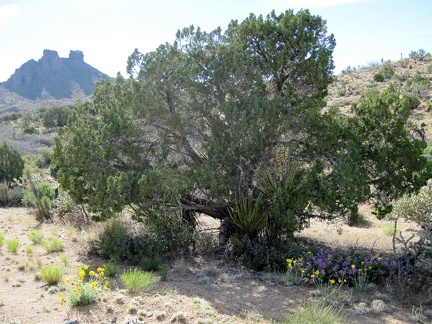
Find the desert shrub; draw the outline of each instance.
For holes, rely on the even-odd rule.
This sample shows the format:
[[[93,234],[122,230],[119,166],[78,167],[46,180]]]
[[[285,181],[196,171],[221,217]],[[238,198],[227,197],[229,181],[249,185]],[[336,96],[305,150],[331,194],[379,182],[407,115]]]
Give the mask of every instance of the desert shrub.
[[[120,261],[124,261],[130,259],[130,254],[128,245],[126,243],[130,237],[128,227],[126,223],[116,217],[115,219],[109,220],[104,226],[103,231],[97,240],[93,242],[92,252],[104,258],[117,260]]]
[[[117,273],[117,268],[114,263],[109,262],[109,263],[104,264],[105,274],[105,276],[109,278],[113,278]]]
[[[297,278],[297,283],[311,284],[322,283],[328,283],[332,285],[338,283],[354,285],[360,281],[364,283],[369,282],[377,282],[381,281],[383,277],[389,273],[389,262],[373,257],[372,253],[350,248],[346,250],[340,249],[329,249],[325,250],[321,249],[315,253],[311,251],[302,252],[301,256],[296,258],[289,258],[286,260],[289,273],[294,273]]]
[[[323,303],[313,303],[307,302],[303,309],[298,310],[292,314],[284,318],[281,322],[283,324],[298,324],[309,323],[332,324],[340,324],[345,323],[345,319],[340,313],[340,311],[335,304],[327,305]]]
[[[411,94],[405,94],[402,100],[406,101],[409,105],[410,109],[416,109],[420,104],[421,103],[419,99],[415,95]]]
[[[374,88],[370,88],[364,89],[361,93],[361,97],[364,98],[373,97],[379,95],[379,91],[375,86]]]
[[[44,112],[42,116],[43,120],[43,123],[44,127],[49,128],[62,127],[66,125],[68,120],[68,118],[72,110],[68,107],[54,107]]]
[[[51,162],[51,157],[53,150],[47,147],[42,147],[44,148],[39,149],[38,155],[38,159],[35,161],[35,165],[40,168],[46,168],[50,166]]]
[[[65,250],[64,249],[64,244],[60,239],[53,237],[52,237],[48,239],[43,243],[43,246],[48,253],[56,252]]]
[[[23,190],[21,187],[17,186],[12,186],[12,187],[5,181],[1,182],[0,183],[0,206],[11,206],[18,205],[20,204],[23,197]]]
[[[24,166],[24,162],[20,155],[18,151],[4,142],[2,146],[0,146],[0,181],[6,181],[7,184],[9,184],[15,179],[19,179],[23,174]]]
[[[36,244],[40,244],[43,240],[43,235],[42,231],[37,229],[33,229],[27,233],[27,237],[34,243]]]
[[[432,267],[432,253],[431,249],[432,243],[432,179],[428,179],[426,186],[422,187],[417,194],[405,195],[394,203],[393,215],[399,218],[399,217],[416,222],[419,226],[418,231],[409,238],[405,238],[400,234],[396,241],[402,246],[402,254],[398,261],[399,262],[403,262],[407,260],[412,260],[411,265],[416,265],[421,270],[431,271]],[[414,236],[418,239],[414,244],[413,240]],[[404,264],[399,264],[399,268],[400,270]]]
[[[383,74],[381,73],[378,73],[374,74],[374,78],[373,76],[374,81],[379,82],[383,82],[385,78]]]
[[[134,269],[123,273],[121,276],[121,282],[129,292],[147,292],[153,287],[157,280],[155,276],[151,273],[140,270]]]
[[[432,73],[432,64],[430,64],[427,68],[427,72],[430,73]]]
[[[43,266],[40,270],[40,275],[41,279],[49,285],[52,285],[57,284],[60,282],[63,275],[63,270],[61,266],[55,265],[45,265],[47,266]]]
[[[45,220],[51,220],[51,215],[50,211],[51,207],[51,202],[55,195],[55,191],[53,187],[50,182],[42,178],[39,174],[36,173],[31,175],[27,175],[26,180],[26,187],[24,191],[24,195],[22,201],[27,206],[31,205],[35,207],[35,213],[36,219],[40,221]]]
[[[5,234],[4,230],[0,230],[0,248],[2,247],[4,242]]]
[[[274,241],[272,242],[267,242],[263,240],[256,239],[252,240],[247,237],[234,234],[230,237],[227,248],[230,258],[234,258],[242,266],[257,271],[281,272],[285,272],[287,268],[286,261],[286,251],[283,250],[281,244]]]
[[[16,238],[12,239],[11,239],[6,242],[8,250],[13,253],[17,253],[17,252],[19,245],[19,240]]]
[[[385,63],[380,70],[379,74],[382,74],[385,79],[390,79],[394,74],[394,69],[391,63]]]

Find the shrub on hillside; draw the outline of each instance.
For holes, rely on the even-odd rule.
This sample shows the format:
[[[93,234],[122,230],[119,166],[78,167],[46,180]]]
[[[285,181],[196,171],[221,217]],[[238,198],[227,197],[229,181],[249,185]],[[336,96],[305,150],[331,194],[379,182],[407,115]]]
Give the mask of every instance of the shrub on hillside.
[[[9,185],[15,179],[19,179],[23,174],[24,166],[24,162],[19,152],[15,149],[4,142],[2,146],[0,146],[0,181],[5,181]]]
[[[374,76],[374,81],[379,82],[383,82],[384,80],[385,79],[383,74],[381,73],[376,73]]]
[[[420,104],[421,103],[419,99],[415,95],[411,94],[407,94],[405,95],[404,95],[402,100],[408,102],[410,109],[416,109]]]

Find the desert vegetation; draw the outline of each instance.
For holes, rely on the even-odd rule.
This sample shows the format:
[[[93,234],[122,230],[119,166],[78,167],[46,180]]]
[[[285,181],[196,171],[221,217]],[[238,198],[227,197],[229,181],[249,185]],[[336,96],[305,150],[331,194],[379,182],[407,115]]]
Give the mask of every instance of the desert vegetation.
[[[226,30],[206,32],[192,26],[178,31],[175,41],[148,53],[133,52],[127,61],[129,77],[98,82],[91,101],[79,102],[73,107],[57,107],[1,119],[1,127],[14,130],[0,149],[0,203],[7,212],[26,207],[34,214],[24,216],[21,230],[16,216],[1,216],[4,229],[0,231],[1,280],[6,284],[14,271],[33,273],[34,281],[44,281],[41,297],[51,315],[85,322],[106,321],[121,315],[126,321],[203,323],[236,322],[294,323],[308,321],[320,323],[355,322],[361,315],[368,321],[431,321],[427,307],[431,302],[431,201],[430,123],[432,63],[430,54],[421,49],[396,62],[384,61],[365,67],[347,67],[339,76],[333,76],[332,54],[335,44],[334,36],[326,33],[326,21],[304,10],[259,16],[251,15],[242,22],[232,21]],[[243,296],[230,297],[241,285],[247,285],[240,294],[254,294],[256,287],[273,291],[283,309],[266,311],[254,301],[253,308],[226,309],[232,297],[241,303]],[[185,277],[199,285],[225,288],[221,296],[194,297],[182,283]],[[344,244],[315,239],[307,230],[315,225],[331,232],[327,224],[339,224],[335,232]],[[388,242],[376,248],[367,246],[369,224],[380,224],[376,239]],[[288,288],[302,295],[291,310],[286,303]],[[342,239],[350,227],[360,233],[357,242]],[[42,145],[37,151],[26,149],[37,137]],[[27,282],[17,275],[19,281],[7,289],[20,289]]]

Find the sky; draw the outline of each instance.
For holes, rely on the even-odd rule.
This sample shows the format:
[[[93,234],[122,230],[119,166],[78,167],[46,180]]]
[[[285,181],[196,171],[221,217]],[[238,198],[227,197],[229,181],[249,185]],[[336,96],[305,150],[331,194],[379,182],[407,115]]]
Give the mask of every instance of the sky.
[[[336,41],[336,47],[333,54],[336,74],[347,67],[367,66],[382,59],[395,61],[408,56],[411,51],[422,49],[432,53],[432,0],[206,0],[29,0],[0,0],[0,82],[5,81],[23,64],[31,59],[39,60],[42,56],[44,48],[57,51],[60,57],[68,57],[70,50],[81,50],[84,55],[84,61],[102,72],[114,77],[119,72],[125,77],[128,56],[136,49],[144,53],[155,50],[160,44],[174,41],[177,30],[192,25],[208,32],[220,26],[224,31],[231,20],[236,18],[240,23],[251,13],[265,16],[274,9],[278,14],[287,10],[309,9],[312,14],[318,15],[327,20],[328,33],[334,34]]]

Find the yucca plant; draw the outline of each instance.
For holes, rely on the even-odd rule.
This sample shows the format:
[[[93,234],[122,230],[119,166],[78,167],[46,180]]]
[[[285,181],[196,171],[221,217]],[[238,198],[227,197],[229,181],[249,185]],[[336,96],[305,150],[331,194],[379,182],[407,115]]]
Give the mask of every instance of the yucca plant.
[[[251,239],[255,238],[262,232],[265,227],[268,215],[268,209],[265,205],[263,200],[260,197],[254,200],[248,197],[246,198],[242,198],[238,200],[233,210],[229,211],[231,221],[237,227],[245,234]]]

